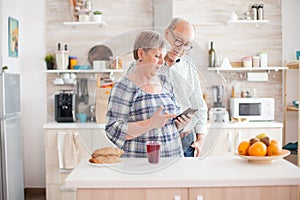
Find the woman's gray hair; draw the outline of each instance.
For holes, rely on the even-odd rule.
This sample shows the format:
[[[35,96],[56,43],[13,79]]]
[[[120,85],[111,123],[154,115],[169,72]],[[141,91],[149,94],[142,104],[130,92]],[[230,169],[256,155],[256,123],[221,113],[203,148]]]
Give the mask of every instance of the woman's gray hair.
[[[143,31],[137,36],[134,43],[133,54],[135,60],[138,60],[138,49],[141,48],[146,52],[152,49],[159,48],[163,48],[165,43],[164,40],[164,39],[161,35],[161,34],[155,31]]]

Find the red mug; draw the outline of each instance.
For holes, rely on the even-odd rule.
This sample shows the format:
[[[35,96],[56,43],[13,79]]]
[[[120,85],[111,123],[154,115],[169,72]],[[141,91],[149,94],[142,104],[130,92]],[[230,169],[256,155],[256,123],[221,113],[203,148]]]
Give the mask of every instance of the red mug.
[[[161,146],[159,142],[157,141],[148,141],[146,144],[148,160],[148,162],[152,164],[156,164],[159,163],[160,151],[160,146]]]

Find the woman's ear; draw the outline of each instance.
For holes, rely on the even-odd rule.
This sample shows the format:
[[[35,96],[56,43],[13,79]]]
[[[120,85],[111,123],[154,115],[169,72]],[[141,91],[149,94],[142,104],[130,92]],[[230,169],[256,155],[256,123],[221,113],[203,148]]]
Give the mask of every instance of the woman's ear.
[[[139,48],[137,51],[137,53],[139,60],[142,60],[143,59],[144,51],[142,48]]]

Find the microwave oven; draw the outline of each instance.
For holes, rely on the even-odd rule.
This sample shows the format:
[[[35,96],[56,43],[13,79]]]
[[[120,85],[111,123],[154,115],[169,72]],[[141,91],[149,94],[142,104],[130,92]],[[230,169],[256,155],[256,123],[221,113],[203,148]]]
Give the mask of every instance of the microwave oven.
[[[275,107],[274,98],[230,98],[230,116],[233,118],[244,118],[250,121],[269,121],[274,120]]]

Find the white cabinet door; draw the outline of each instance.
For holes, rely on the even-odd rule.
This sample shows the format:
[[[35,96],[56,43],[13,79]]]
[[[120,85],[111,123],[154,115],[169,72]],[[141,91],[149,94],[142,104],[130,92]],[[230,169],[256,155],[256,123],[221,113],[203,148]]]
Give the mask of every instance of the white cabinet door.
[[[213,128],[209,129],[209,130],[202,148],[202,155],[205,156],[231,156],[233,155],[234,147],[234,129],[220,128]]]

